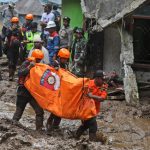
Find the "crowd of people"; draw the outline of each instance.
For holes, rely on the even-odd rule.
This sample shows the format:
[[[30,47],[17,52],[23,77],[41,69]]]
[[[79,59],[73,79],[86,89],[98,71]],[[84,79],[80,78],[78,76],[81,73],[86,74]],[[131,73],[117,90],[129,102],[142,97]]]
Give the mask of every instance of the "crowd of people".
[[[1,40],[3,44],[3,51],[7,56],[8,60],[9,76],[9,80],[13,81],[15,70],[16,72],[16,66],[20,63],[21,65],[18,74],[19,77],[18,82],[17,97],[16,106],[16,110],[13,117],[13,121],[19,121],[28,102],[32,106],[35,111],[36,115],[36,130],[42,130],[43,128],[44,111],[38,104],[29,91],[25,88],[24,84],[26,77],[29,73],[31,68],[35,66],[36,63],[43,63],[51,66],[57,69],[61,68],[66,69],[73,73],[78,77],[83,77],[86,69],[85,63],[86,55],[86,40],[84,36],[84,32],[82,28],[76,26],[73,30],[70,26],[71,18],[66,16],[62,18],[63,25],[61,27],[61,14],[57,11],[57,7],[50,4],[46,4],[44,7],[44,12],[41,18],[40,23],[34,21],[34,15],[29,13],[25,17],[25,23],[21,26],[17,11],[15,9],[15,3],[9,3],[8,8],[5,9],[3,14],[4,20],[2,31]],[[105,84],[103,71],[99,70],[94,73],[94,79],[89,83],[88,92],[87,96],[95,100],[95,104],[100,110],[100,102],[106,99],[107,95],[107,84]],[[89,139],[95,141],[103,140],[96,135],[97,127],[96,116],[87,120],[83,120],[81,125],[76,132],[75,137],[78,138],[83,134],[85,130],[89,129]],[[61,118],[51,113],[47,121],[46,128],[48,132],[59,127],[61,120]],[[41,31],[38,30],[38,24],[41,28]]]
[[[18,15],[17,11],[15,8],[15,4],[11,2],[8,6],[3,12],[3,16],[4,18],[2,31],[1,40],[3,44],[3,51],[7,56],[9,64],[9,80],[12,81],[14,76],[14,73],[16,69],[18,62],[23,62],[27,57],[31,55],[31,51],[34,49],[41,49],[44,53],[44,59],[42,62],[53,66],[54,62],[57,58],[57,54],[60,48],[64,48],[68,49],[71,54],[68,63],[69,70],[77,76],[82,77],[85,70],[85,63],[84,63],[86,52],[86,41],[84,37],[84,32],[82,28],[76,27],[75,26],[74,30],[70,27],[70,23],[71,19],[65,15],[62,20],[63,24],[61,27],[61,15],[57,10],[57,6],[53,6],[53,9],[51,4],[44,5],[44,12],[42,15],[40,22],[34,21],[34,14],[26,14],[24,23],[25,24],[21,25]],[[42,30],[38,30],[40,25],[41,29]]]

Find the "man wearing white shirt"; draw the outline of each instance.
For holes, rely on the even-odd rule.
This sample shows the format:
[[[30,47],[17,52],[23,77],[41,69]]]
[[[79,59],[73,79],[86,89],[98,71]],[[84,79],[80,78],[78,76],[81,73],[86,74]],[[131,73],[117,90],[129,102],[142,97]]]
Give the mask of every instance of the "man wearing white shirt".
[[[53,12],[52,14],[52,5],[51,4],[47,4],[46,6],[45,4],[44,13],[42,15],[40,24],[42,28],[42,38],[45,42],[46,40],[46,36],[49,35],[49,32],[44,30],[44,28],[48,25],[46,24],[50,21],[55,21],[55,16]]]

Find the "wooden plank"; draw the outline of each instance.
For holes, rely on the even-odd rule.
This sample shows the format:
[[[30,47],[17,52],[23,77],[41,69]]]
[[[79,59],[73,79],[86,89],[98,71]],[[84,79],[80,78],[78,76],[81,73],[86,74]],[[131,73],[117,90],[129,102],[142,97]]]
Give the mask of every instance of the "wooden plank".
[[[136,19],[150,19],[150,16],[142,15],[133,15],[133,18]]]
[[[108,95],[120,93],[124,93],[124,90],[118,89],[114,89],[116,90],[111,90],[109,91],[108,89]]]
[[[146,71],[150,71],[150,64],[145,64],[139,63],[135,63],[130,66],[133,68],[133,69],[138,71],[139,70]]]
[[[120,101],[125,100],[125,95],[122,95],[118,96],[108,96],[107,99],[110,100],[119,100]]]

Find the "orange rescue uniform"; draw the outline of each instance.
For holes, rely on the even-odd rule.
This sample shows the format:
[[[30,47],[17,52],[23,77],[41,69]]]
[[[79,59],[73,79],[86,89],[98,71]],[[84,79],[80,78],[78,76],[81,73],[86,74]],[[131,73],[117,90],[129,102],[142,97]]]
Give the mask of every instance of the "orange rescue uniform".
[[[104,99],[108,98],[107,97],[107,90],[108,86],[105,82],[101,87],[97,86],[96,85],[94,81],[95,80],[90,80],[88,87],[88,92],[93,94],[93,95],[102,97]],[[100,111],[100,102],[99,102],[95,100],[96,109],[97,115]]]

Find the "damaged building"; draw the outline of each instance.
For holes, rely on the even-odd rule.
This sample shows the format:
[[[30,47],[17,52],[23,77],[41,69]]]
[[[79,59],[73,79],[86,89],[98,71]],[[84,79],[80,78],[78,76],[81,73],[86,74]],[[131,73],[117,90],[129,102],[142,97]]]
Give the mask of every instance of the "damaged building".
[[[100,59],[93,59],[92,64],[96,64],[102,69],[107,72],[114,70],[123,78],[123,81],[126,101],[130,104],[135,105],[139,103],[139,93],[141,87],[138,85],[144,85],[142,88],[148,89],[150,85],[150,23],[150,0],[92,0],[94,1],[88,0],[81,0],[81,5],[83,13],[86,19],[86,29],[89,33],[89,37],[91,37],[91,47],[89,51],[87,51],[91,53],[90,57],[93,57],[94,55]],[[96,54],[98,50],[98,55]]]

